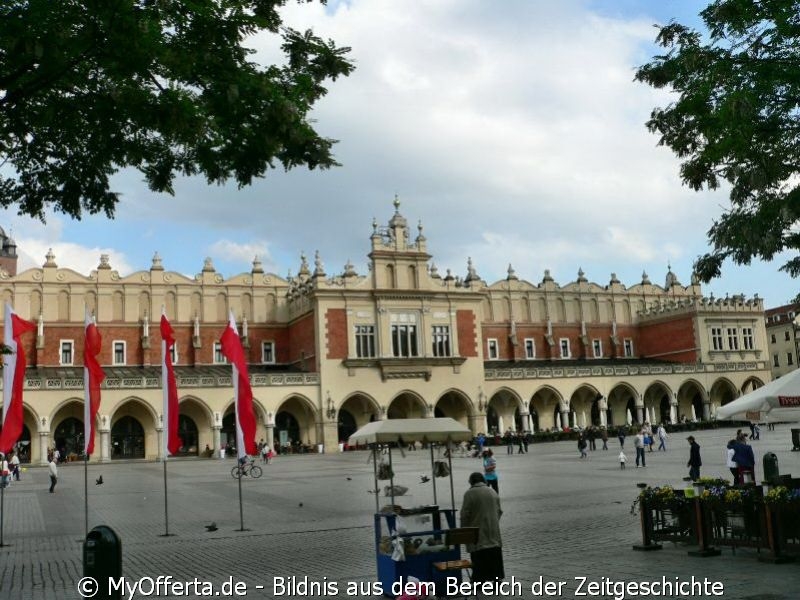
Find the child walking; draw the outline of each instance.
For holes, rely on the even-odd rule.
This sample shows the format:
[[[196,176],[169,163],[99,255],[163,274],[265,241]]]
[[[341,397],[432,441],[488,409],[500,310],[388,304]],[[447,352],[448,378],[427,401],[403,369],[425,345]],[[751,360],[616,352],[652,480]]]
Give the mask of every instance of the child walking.
[[[627,458],[624,452],[625,451],[620,451],[619,456],[620,465],[620,469],[624,469],[626,468],[626,464]]]

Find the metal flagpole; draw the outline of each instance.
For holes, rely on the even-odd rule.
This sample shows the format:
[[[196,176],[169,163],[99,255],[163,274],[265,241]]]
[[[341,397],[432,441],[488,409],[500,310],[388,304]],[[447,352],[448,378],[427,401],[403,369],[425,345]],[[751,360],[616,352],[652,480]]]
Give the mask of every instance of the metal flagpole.
[[[85,503],[85,536],[89,537],[88,536],[88,483],[88,456],[84,450],[84,481]]]
[[[0,483],[0,547],[7,546],[4,542],[4,533],[3,529],[4,521],[4,497],[5,485],[2,483]]]
[[[243,475],[242,466],[240,462],[239,467],[238,486],[239,498],[240,520],[240,529],[237,531],[247,531],[244,527],[243,516],[242,487],[242,483],[241,485]],[[237,457],[237,463],[239,460]]]
[[[163,461],[164,488],[164,499],[165,521],[165,532],[161,537],[167,537],[173,535],[169,533],[168,516],[168,499],[167,476],[167,457],[165,454]]]

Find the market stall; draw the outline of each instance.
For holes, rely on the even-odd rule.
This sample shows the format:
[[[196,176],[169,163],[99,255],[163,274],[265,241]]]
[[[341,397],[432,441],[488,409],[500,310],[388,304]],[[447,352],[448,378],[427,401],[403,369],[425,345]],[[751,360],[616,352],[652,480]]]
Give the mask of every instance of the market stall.
[[[392,587],[396,582],[412,577],[439,585],[444,583],[445,574],[435,571],[433,563],[460,560],[460,546],[449,546],[444,543],[447,530],[456,528],[455,496],[452,475],[452,454],[455,444],[472,439],[472,433],[467,427],[450,418],[425,418],[421,419],[395,419],[372,422],[355,432],[349,439],[349,445],[368,444],[372,454],[376,511],[374,517],[376,560],[379,580],[386,596],[393,596]],[[430,448],[432,504],[416,506],[400,506],[406,487],[396,484],[392,456],[416,441]],[[436,480],[445,477],[449,480],[451,509],[439,508]],[[445,447],[446,461],[436,460],[434,455],[437,447]],[[380,506],[380,495],[390,501],[388,505]],[[381,489],[381,481],[389,483]]]

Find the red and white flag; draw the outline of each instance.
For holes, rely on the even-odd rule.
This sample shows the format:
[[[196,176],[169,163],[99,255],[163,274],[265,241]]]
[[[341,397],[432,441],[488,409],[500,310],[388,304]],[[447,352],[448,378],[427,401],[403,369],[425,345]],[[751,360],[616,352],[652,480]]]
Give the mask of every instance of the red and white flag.
[[[232,310],[231,312],[228,326],[223,333],[220,339],[222,353],[232,365],[233,371],[232,379],[234,387],[237,442],[237,452],[239,458],[257,454],[256,433],[256,421],[253,409],[253,396],[245,356],[238,333]]]
[[[178,432],[179,408],[179,402],[176,382],[172,360],[172,352],[175,342],[173,330],[163,310],[160,322],[160,329],[162,340],[162,383],[164,424],[166,428],[163,436],[164,442],[164,456],[177,454],[183,444]]]
[[[84,454],[87,458],[94,452],[95,424],[101,400],[101,392],[100,387],[102,382],[105,378],[105,374],[98,361],[98,356],[102,347],[102,340],[96,325],[86,309],[85,316],[84,372],[85,392],[84,415]]]
[[[35,331],[36,325],[32,322],[19,318],[8,303],[5,303],[4,344],[9,347],[12,353],[3,355],[3,406],[0,436],[0,452],[8,453],[18,440],[23,430],[23,389],[26,366],[26,358],[20,339],[24,333]]]

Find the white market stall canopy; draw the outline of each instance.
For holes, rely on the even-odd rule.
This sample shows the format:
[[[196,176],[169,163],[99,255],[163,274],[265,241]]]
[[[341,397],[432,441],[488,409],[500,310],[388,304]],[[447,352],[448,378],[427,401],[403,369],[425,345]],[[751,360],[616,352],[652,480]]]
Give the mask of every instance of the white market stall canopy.
[[[800,370],[795,370],[719,408],[715,415],[717,419],[735,419],[748,420],[756,422],[766,418],[772,421],[777,420],[800,420]]]
[[[358,430],[349,438],[349,445],[363,444],[424,441],[429,442],[468,441],[474,438],[469,428],[449,417],[436,418],[387,419],[369,423]]]

